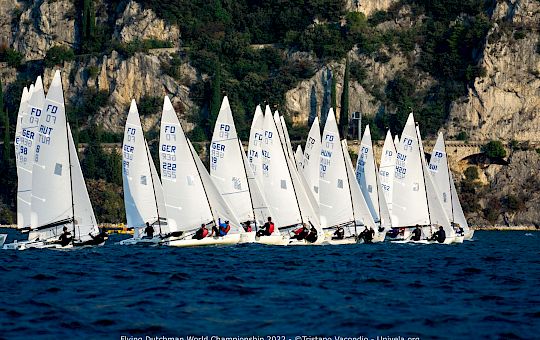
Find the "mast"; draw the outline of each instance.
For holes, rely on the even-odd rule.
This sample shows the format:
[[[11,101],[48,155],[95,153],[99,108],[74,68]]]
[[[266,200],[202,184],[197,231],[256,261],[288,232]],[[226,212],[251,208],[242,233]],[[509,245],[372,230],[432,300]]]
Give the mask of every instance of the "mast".
[[[379,179],[379,175],[376,164],[375,159],[373,144],[372,140],[371,142],[371,146],[372,152],[373,158],[372,156],[375,171],[376,187],[377,192],[377,196],[379,219],[379,228],[381,227],[382,223],[381,209],[381,205],[379,197],[379,185],[378,187]]]
[[[418,126],[417,122],[415,130],[417,138],[417,142],[420,155],[421,159],[420,158],[422,171],[424,185],[426,200],[428,213],[428,217],[430,226],[430,231],[431,229],[431,217],[430,213],[429,202],[427,193],[427,189],[425,177],[424,166],[425,168],[424,161],[424,156],[420,147],[420,139],[418,135],[419,131]]]
[[[153,180],[152,170],[151,159],[149,153],[149,149],[148,145],[145,140],[145,147],[147,158],[148,168],[149,166],[150,172],[150,177],[152,184],[154,199],[157,215],[158,224],[159,228],[159,232],[161,235],[161,223],[160,219],[159,210],[156,193],[154,179]],[[141,130],[143,137],[143,141],[144,139],[144,131],[143,133],[142,128],[141,126]]]
[[[66,135],[68,150],[68,162],[70,181],[71,204],[72,216],[72,227],[73,231],[72,244],[74,244],[75,236],[76,236],[75,219],[74,199],[73,190],[73,184],[72,167],[71,154],[69,151],[70,140],[69,139],[69,125],[68,120],[66,115],[65,123],[66,121],[65,129],[66,127]],[[65,105],[65,100],[64,102],[64,107]],[[75,148],[75,152],[77,152],[76,150]]]
[[[242,161],[244,172],[246,177],[246,181],[248,189],[251,204],[253,215],[254,222],[255,226],[255,231],[257,231],[257,222],[255,213],[255,209],[251,192],[251,189],[249,184],[249,180],[244,161],[244,153],[243,148],[241,142],[239,138],[237,138],[240,151],[242,155]]]
[[[357,230],[356,219],[355,215],[354,202],[352,196],[351,187],[351,183],[347,169],[348,165],[346,161],[345,164],[345,171],[347,178],[349,190],[349,197],[351,201],[352,212],[353,216],[354,223],[355,235],[357,234]],[[345,161],[345,156],[342,143],[340,140],[340,146],[342,153],[343,160]],[[345,140],[344,140],[345,142],[347,141]]]
[[[298,195],[295,188],[293,179],[292,178],[291,170],[287,161],[287,155],[280,137],[279,138],[279,133],[278,128],[274,119],[271,116],[273,124],[276,128],[276,132],[278,133],[278,138],[280,142],[281,147],[285,157],[285,160],[289,174],[289,178],[291,179],[291,184],[294,192],[297,205],[301,220],[303,226],[304,222],[301,208],[298,199]]]

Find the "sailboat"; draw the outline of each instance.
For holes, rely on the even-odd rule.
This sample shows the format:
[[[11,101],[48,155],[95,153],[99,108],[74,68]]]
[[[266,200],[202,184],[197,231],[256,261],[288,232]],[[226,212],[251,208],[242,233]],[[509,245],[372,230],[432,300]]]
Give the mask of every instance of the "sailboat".
[[[241,142],[238,137],[228,99],[225,95],[216,122],[211,144],[210,157],[210,173],[214,182],[220,193],[240,222],[245,225],[248,221],[253,227],[251,232],[242,232],[241,243],[260,241],[265,243],[271,238],[263,237],[263,241],[256,237],[256,229],[264,224],[267,218],[271,214],[251,167],[245,155]],[[279,236],[278,241],[283,240]]]
[[[264,116],[260,106],[257,105],[250,129],[250,134],[248,146],[247,156],[250,166],[255,177],[260,187],[262,184],[262,161],[261,148],[263,140],[263,126]]]
[[[69,248],[74,246],[91,244],[99,232],[80,166],[77,153],[69,126],[66,119],[63,93],[60,72],[56,71],[41,112],[34,110],[34,117],[40,117],[39,124],[39,129],[35,139],[36,146],[32,171],[32,187],[30,223],[31,227],[28,240],[5,245],[3,249],[54,248]],[[69,245],[63,246],[57,240],[65,227],[71,231],[72,240]]]
[[[391,227],[391,219],[378,175],[377,167],[375,161],[371,136],[369,125],[367,125],[359,148],[358,157],[356,167],[356,178],[364,196],[365,200],[374,219],[379,225],[375,238],[379,241],[383,241],[385,234]]]
[[[235,244],[240,242],[240,235],[243,231],[242,227],[234,214],[219,192],[195,150],[185,135],[169,98],[165,97],[164,101],[160,135],[160,158],[162,173],[162,180],[168,220],[171,225],[176,225],[178,230],[184,232],[180,239],[163,241],[164,245],[183,247],[192,246]],[[231,231],[225,236],[215,237],[206,237],[200,240],[192,238],[196,231],[203,225],[212,227],[217,225],[221,222],[230,221]]]
[[[171,232],[176,232],[176,226],[168,224],[166,219],[167,215],[164,200],[163,189],[145,139],[137,107],[135,100],[132,100],[126,122],[122,150],[122,173],[125,208],[128,227],[134,229],[134,237],[120,241],[120,245],[147,244],[156,244],[161,242],[163,238],[171,236]],[[145,230],[148,224],[153,230],[152,237],[145,237]]]
[[[392,203],[393,181],[395,168],[396,156],[396,151],[394,142],[391,135],[390,131],[387,131],[385,140],[382,151],[381,156],[379,171],[379,178],[381,187],[389,214],[393,213],[392,212]]]
[[[464,239],[469,240],[472,238],[474,231],[470,229],[466,219],[456,191],[455,185],[452,174],[449,168],[444,139],[442,133],[439,133],[435,146],[434,146],[430,160],[429,168],[430,172],[439,192],[441,201],[451,222],[454,224],[454,228],[463,228],[464,235]]]
[[[397,152],[394,179],[392,218],[396,220],[395,226],[403,229],[403,242],[409,242],[411,228],[419,225],[422,230],[422,238],[421,243],[430,243],[429,239],[437,228],[442,227],[446,234],[445,244],[454,242],[455,234],[443,207],[439,200],[435,185],[430,177],[424,155],[419,131],[415,124],[412,112],[408,118],[399,143],[396,147]]]
[[[345,238],[341,240],[329,240],[329,243],[355,243],[358,232],[358,227],[365,225],[374,228],[375,224],[369,213],[370,220],[368,225],[357,216],[355,206],[366,205],[365,201],[360,193],[360,197],[353,197],[353,191],[361,192],[354,178],[350,176],[350,170],[347,166],[345,153],[349,154],[340,140],[338,128],[332,107],[328,113],[322,137],[322,145],[320,161],[320,182],[319,186],[320,192],[320,209],[322,226],[327,230],[331,239],[331,231],[336,228],[340,227],[344,228]]]
[[[268,204],[276,215],[278,230],[288,232],[295,227],[304,225],[311,226],[317,230],[319,236],[316,243],[323,242],[322,231],[317,213],[304,189],[297,171],[292,159],[288,154],[286,143],[285,139],[280,136],[278,124],[281,120],[272,115],[268,106],[267,107],[263,122],[263,141],[261,149],[262,161],[262,187]],[[293,242],[292,244],[306,243],[302,242]]]

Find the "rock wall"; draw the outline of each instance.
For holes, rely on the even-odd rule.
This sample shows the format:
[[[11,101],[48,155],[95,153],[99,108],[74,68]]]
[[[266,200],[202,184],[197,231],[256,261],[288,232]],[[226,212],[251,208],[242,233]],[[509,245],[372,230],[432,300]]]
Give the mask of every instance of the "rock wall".
[[[494,26],[488,35],[486,45],[479,65],[486,69],[486,76],[476,79],[467,96],[453,105],[448,126],[448,133],[453,136],[462,131],[467,132],[471,139],[478,140],[501,139],[499,140],[540,141],[540,46],[538,28],[540,24],[540,2],[533,0],[510,0],[508,1],[498,1],[493,16]]]
[[[400,0],[347,0],[346,8],[350,11],[354,11],[361,12],[368,16],[378,11],[382,10],[386,10],[394,4],[398,3]]]

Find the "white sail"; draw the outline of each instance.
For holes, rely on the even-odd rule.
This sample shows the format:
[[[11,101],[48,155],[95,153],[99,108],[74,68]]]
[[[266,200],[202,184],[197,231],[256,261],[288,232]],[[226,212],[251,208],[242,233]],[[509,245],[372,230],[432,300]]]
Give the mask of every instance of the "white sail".
[[[160,216],[156,202],[155,189],[159,184],[153,181],[151,172],[150,163],[152,160],[148,151],[135,100],[132,100],[129,111],[125,127],[123,146],[122,150],[123,162],[123,178],[124,198],[127,222],[129,227],[134,228],[134,237],[140,237],[143,230],[147,223],[159,225],[158,216]],[[159,227],[155,227],[157,232],[162,232]]]
[[[209,205],[213,215],[214,220],[216,223],[229,221],[231,226],[231,233],[240,233],[243,229],[237,217],[219,192],[218,188],[216,187],[209,174],[193,147],[189,139],[187,141],[201,180],[203,186],[206,193]]]
[[[297,199],[286,159],[285,153],[280,140],[274,119],[267,106],[267,111],[264,117],[263,124],[263,137],[261,150],[262,162],[262,186],[267,202],[273,209],[277,215],[276,217],[280,222],[280,227],[295,225],[303,222],[301,217],[299,204]]]
[[[320,166],[321,144],[321,139],[319,122],[318,117],[315,117],[309,132],[304,151],[304,157],[302,163],[302,173],[306,183],[317,203],[319,203],[319,180]]]
[[[353,166],[352,161],[348,152],[344,152],[344,156],[349,183],[352,200],[354,217],[356,225],[364,225],[373,228],[377,236],[379,230],[374,226],[376,226],[375,222],[365,200],[360,188],[355,178],[355,170]],[[347,142],[343,139],[342,144],[343,150],[346,150]],[[362,230],[358,230],[355,232],[359,232]]]
[[[41,77],[38,76],[35,83],[33,92],[29,96],[26,112],[21,118],[21,137],[20,142],[22,152],[19,152],[18,177],[18,191],[17,198],[18,212],[20,208],[21,213],[18,217],[17,225],[22,228],[29,227],[37,227],[31,217],[32,185],[32,175],[35,152],[35,148],[37,144],[37,140],[39,123],[43,116],[45,100],[45,95]],[[19,217],[21,217],[21,221],[19,223]]]
[[[398,135],[396,134],[394,137],[394,145],[397,149],[397,145],[400,144],[400,139]]]
[[[242,222],[254,220],[253,210],[246,174],[243,163],[243,156],[244,152],[238,142],[238,137],[228,99],[225,95],[216,121],[210,149],[210,173],[215,185],[235,215]]]
[[[465,232],[469,231],[468,225],[458,198],[452,174],[449,168],[443,135],[439,132],[437,140],[432,152],[429,167],[433,180],[438,190],[439,195],[439,199],[443,206],[450,221],[458,224],[463,227]]]
[[[17,204],[17,228],[23,228],[30,223],[30,211],[31,189],[28,182],[31,181],[31,174],[26,174],[22,164],[31,160],[32,156],[28,154],[28,147],[23,142],[23,138],[22,133],[23,125],[22,121],[27,114],[28,103],[33,91],[33,84],[30,87],[30,93],[27,87],[24,87],[19,108],[16,125],[15,137],[14,142],[16,163],[18,179]]]
[[[73,140],[67,126],[60,72],[56,71],[44,104],[44,111],[39,123],[39,131],[36,137],[36,146],[32,174],[31,218],[33,229],[30,233],[29,240],[34,240],[38,238],[42,240],[58,236],[61,232],[64,225],[73,230],[75,239],[85,241],[90,238],[88,234],[97,231],[94,217],[78,161]]]
[[[288,154],[291,158],[292,159],[294,159],[294,155],[290,138],[286,124],[283,116],[279,116],[281,127],[282,134]],[[276,113],[277,115],[277,110]]]
[[[87,189],[78,157],[77,150],[74,143],[71,131],[68,124],[68,138],[71,167],[73,205],[75,224],[75,239],[79,240],[83,242],[88,241],[92,239],[91,235],[95,236],[99,234],[99,231]]]
[[[297,169],[302,169],[303,153],[301,145],[298,145],[295,152],[295,160]]]
[[[254,175],[258,182],[261,187],[262,185],[262,162],[261,147],[263,140],[263,124],[264,116],[260,107],[259,104],[256,108],[251,127],[250,132],[250,137],[248,147],[247,157]]]
[[[375,221],[380,221],[379,197],[378,192],[378,182],[374,156],[372,143],[369,125],[366,125],[365,131],[358,150],[358,157],[356,167],[356,177],[369,208]]]
[[[161,234],[166,234],[171,232],[176,231],[176,226],[171,224],[165,223],[167,216],[166,205],[165,207],[163,187],[158,173],[152,157],[147,142],[146,144],[146,148],[149,160],[150,167],[151,173],[152,185],[154,186],[154,190],[155,198],[159,215],[159,220],[156,227]]]
[[[470,228],[467,221],[461,205],[459,199],[454,182],[452,174],[450,174],[451,178],[451,190],[453,209],[453,222],[459,224],[464,230],[466,235],[470,233]]]
[[[385,199],[387,208],[390,214],[392,213],[392,202],[393,182],[394,176],[396,155],[396,151],[395,147],[390,131],[387,131],[386,137],[382,151],[379,172],[379,177],[382,190],[384,194]]]
[[[321,222],[324,227],[331,227],[348,223],[354,220],[352,201],[344,157],[338,129],[333,110],[331,107],[328,114],[322,137],[322,145],[320,161],[320,206]]]
[[[177,226],[178,230],[185,231],[195,230],[202,224],[212,223],[214,220],[193,156],[187,142],[185,135],[169,98],[165,96],[160,131],[160,151],[161,177],[164,191],[165,203],[167,211],[168,223]]]
[[[429,225],[430,221],[424,181],[424,175],[422,167],[423,162],[421,157],[419,141],[417,136],[413,114],[411,113],[408,118],[402,134],[400,143],[396,147],[396,163],[394,171],[394,184],[392,200],[392,218],[394,225],[400,227],[420,225]]]
[[[444,142],[442,133],[439,133],[436,143],[432,151],[429,166],[429,170],[431,175],[440,195],[440,200],[445,210],[447,215],[451,218],[453,214],[452,209],[452,202],[450,184],[450,176]]]
[[[279,225],[279,221],[277,218],[276,214],[273,213],[271,208],[266,201],[262,190],[258,182],[255,177],[248,160],[245,154],[242,154],[243,158],[243,162],[245,170],[247,177],[249,189],[251,196],[251,201],[253,208],[255,218],[257,225],[262,226],[266,222],[268,217],[273,217],[273,220],[276,225]],[[279,233],[278,229],[276,228],[275,232]]]

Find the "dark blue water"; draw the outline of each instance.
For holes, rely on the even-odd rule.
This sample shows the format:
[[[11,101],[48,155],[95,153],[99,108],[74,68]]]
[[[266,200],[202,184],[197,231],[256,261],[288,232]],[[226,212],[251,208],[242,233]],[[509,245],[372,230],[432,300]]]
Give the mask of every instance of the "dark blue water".
[[[104,247],[71,251],[37,250],[0,252],[0,338],[101,338],[118,339],[122,336],[158,336],[217,335],[222,336],[285,335],[292,340],[296,336],[398,336],[424,339],[443,338],[518,338],[537,339],[540,325],[540,233],[510,232],[476,232],[474,241],[452,246],[390,244],[305,247],[272,247],[251,245],[217,248],[158,248],[124,247],[110,243]]]

